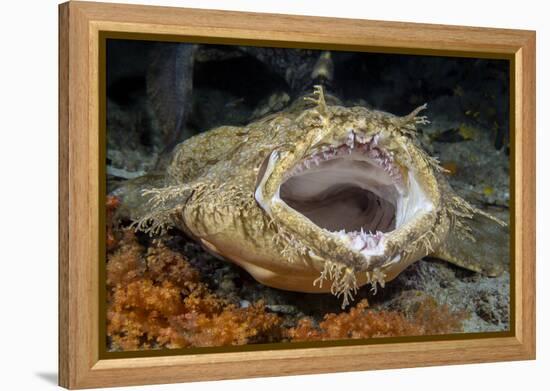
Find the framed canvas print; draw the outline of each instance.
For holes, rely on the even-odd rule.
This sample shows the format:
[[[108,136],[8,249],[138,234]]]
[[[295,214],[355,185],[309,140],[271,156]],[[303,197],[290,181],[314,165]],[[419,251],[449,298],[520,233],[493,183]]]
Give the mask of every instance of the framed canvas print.
[[[60,4],[60,385],[69,388],[80,388],[528,359],[535,358],[535,32],[526,31],[80,2]]]

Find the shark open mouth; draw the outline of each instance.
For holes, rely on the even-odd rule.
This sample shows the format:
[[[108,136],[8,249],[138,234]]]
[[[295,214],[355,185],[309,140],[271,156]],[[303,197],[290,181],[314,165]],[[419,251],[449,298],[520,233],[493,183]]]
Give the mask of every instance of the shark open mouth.
[[[264,185],[274,169],[279,157],[277,152],[272,152],[259,170],[255,198],[259,205],[269,214],[272,202],[281,202],[310,221],[320,229],[340,239],[350,250],[358,252],[368,260],[372,256],[387,256],[385,243],[392,234],[422,214],[430,212],[433,206],[414,171],[397,163],[392,154],[384,148],[379,141],[379,136],[375,135],[368,139],[360,137],[351,130],[344,142],[336,146],[328,146],[313,153],[302,159],[291,169],[285,173],[277,192],[269,198],[264,197],[263,189]]]
[[[376,138],[363,143],[357,141],[352,132],[347,142],[337,147],[330,147],[314,154],[303,160],[289,172],[287,177],[280,187],[279,196],[287,205],[307,218],[319,227],[332,232],[346,241],[351,249],[360,252],[364,255],[380,255],[383,251],[383,240],[384,234],[391,232],[404,223],[407,217],[407,196],[403,186],[402,170],[395,164],[391,155],[378,146]]]

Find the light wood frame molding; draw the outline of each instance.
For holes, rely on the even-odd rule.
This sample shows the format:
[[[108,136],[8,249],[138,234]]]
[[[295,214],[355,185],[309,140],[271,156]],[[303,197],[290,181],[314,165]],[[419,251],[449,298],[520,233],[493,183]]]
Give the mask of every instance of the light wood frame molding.
[[[300,374],[529,359],[535,359],[535,32],[531,31],[282,15],[82,2],[70,2],[59,5],[59,326],[59,384],[68,388],[82,388]],[[515,239],[512,246],[515,262],[511,280],[515,319],[510,337],[374,344],[357,346],[341,346],[152,357],[101,359],[99,353],[98,315],[100,242],[99,195],[102,166],[99,138],[98,44],[101,31],[159,34],[169,36],[188,36],[257,42],[300,43],[306,46],[339,45],[369,51],[509,58],[513,66],[511,74],[512,128],[515,141],[513,159],[515,204],[511,207]]]

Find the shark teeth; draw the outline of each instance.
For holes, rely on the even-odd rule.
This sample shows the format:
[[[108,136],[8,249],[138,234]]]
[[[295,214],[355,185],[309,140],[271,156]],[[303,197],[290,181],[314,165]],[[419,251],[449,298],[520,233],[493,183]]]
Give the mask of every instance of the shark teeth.
[[[353,148],[355,143],[355,134],[352,130],[351,133],[350,131],[346,140],[345,144],[351,148]]]
[[[333,232],[340,240],[344,241],[351,250],[358,252],[365,256],[379,255],[383,254],[384,248],[384,233],[380,231],[376,231],[375,233],[370,232],[366,233],[362,228],[360,231],[355,231],[347,232],[344,230]]]
[[[306,158],[294,166],[289,172],[289,176],[295,176],[313,167],[319,166],[322,162],[345,157],[357,152],[384,169],[396,182],[400,182],[402,178],[401,171],[395,163],[392,153],[385,150],[379,146],[379,135],[377,134],[368,139],[362,135],[356,135],[354,131],[350,131],[347,137],[341,145],[324,148]]]

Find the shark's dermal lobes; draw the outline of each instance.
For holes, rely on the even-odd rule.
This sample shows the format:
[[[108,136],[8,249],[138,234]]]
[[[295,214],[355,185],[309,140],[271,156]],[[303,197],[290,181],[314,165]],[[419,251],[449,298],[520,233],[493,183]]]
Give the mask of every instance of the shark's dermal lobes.
[[[348,305],[358,287],[369,283],[374,290],[394,278],[409,265],[427,255],[437,257],[474,271],[496,276],[501,271],[500,260],[508,256],[505,246],[494,245],[507,233],[503,222],[472,206],[454,193],[446,181],[438,161],[423,150],[416,138],[417,125],[426,123],[427,119],[418,115],[425,105],[402,117],[361,107],[344,107],[326,97],[321,87],[316,87],[313,94],[297,101],[286,110],[263,118],[244,127],[220,127],[193,137],[175,147],[170,165],[152,187],[145,181],[123,194],[123,200],[134,204],[131,214],[138,229],[157,234],[170,226],[177,227],[203,244],[206,249],[243,267],[259,282],[276,288],[304,292],[330,292],[343,298],[343,306]]]

